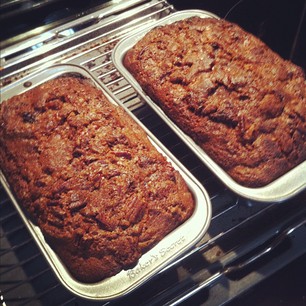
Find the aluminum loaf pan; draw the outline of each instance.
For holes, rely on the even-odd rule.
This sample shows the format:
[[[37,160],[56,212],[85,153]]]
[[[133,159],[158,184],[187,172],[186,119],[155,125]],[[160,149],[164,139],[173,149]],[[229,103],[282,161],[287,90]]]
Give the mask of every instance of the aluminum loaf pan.
[[[292,197],[302,191],[306,186],[306,161],[300,164],[266,186],[255,188],[245,187],[238,183],[227,174],[200,146],[196,144],[194,140],[181,130],[164,112],[144,91],[132,75],[123,64],[123,60],[126,53],[131,48],[148,32],[155,27],[173,23],[180,20],[194,16],[198,16],[202,18],[218,18],[217,16],[209,12],[198,10],[186,10],[174,13],[138,31],[133,33],[119,42],[114,49],[113,54],[113,61],[116,67],[120,72],[135,89],[139,94],[150,106],[169,126],[182,140],[219,179],[232,190],[236,193],[246,198],[257,201],[264,202],[280,202]]]
[[[69,74],[82,76],[88,79],[103,92],[110,102],[119,107],[123,107],[130,116],[145,130],[148,138],[161,154],[163,154],[176,170],[180,173],[187,184],[195,200],[195,210],[191,217],[161,240],[158,244],[142,256],[136,266],[128,270],[124,270],[116,275],[96,283],[86,283],[80,282],[73,278],[61,260],[45,240],[40,228],[31,221],[14,196],[12,190],[6,180],[4,174],[0,171],[0,180],[10,197],[17,210],[41,251],[62,284],[73,293],[83,298],[94,300],[109,300],[121,297],[135,289],[151,278],[159,271],[166,268],[166,266],[190,249],[201,239],[206,232],[209,226],[211,218],[211,205],[209,197],[206,191],[202,186],[158,140],[134,117],[132,113],[119,103],[103,85],[86,70],[78,66],[70,65],[56,65],[30,75],[4,88],[1,93],[1,102],[15,95],[20,94],[36,86],[49,80],[60,76]]]

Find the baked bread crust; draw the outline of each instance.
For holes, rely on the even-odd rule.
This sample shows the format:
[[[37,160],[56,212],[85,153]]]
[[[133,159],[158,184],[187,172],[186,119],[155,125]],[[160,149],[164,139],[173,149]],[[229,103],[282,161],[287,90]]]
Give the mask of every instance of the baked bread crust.
[[[164,157],[153,146],[142,129],[122,109],[111,104],[100,90],[89,84],[88,80],[72,77],[62,77],[47,82],[22,94],[11,98],[1,104],[0,115],[0,165],[18,201],[26,210],[35,223],[40,227],[46,239],[68,268],[72,275],[81,282],[96,282],[113,275],[136,264],[141,255],[151,248],[167,234],[192,215],[194,208],[193,197],[181,176]]]
[[[283,59],[269,48],[260,40],[233,23],[212,18],[193,17],[171,24],[155,28],[148,33],[128,51],[124,58],[124,64],[146,92],[183,131],[193,138],[195,142],[239,184],[249,187],[261,187],[271,182],[305,160],[306,156],[306,136],[305,120],[306,114],[305,75],[301,68]]]

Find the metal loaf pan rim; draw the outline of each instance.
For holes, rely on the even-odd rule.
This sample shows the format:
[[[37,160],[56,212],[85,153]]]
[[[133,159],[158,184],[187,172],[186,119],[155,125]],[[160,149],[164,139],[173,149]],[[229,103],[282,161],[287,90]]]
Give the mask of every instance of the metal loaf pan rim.
[[[82,283],[73,278],[60,259],[45,240],[40,228],[29,219],[26,212],[22,209],[14,195],[2,171],[0,171],[0,180],[4,188],[7,192],[13,204],[51,268],[61,283],[72,293],[85,299],[106,301],[122,297],[131,292],[149,280],[160,271],[180,256],[187,252],[201,240],[207,231],[210,224],[212,212],[210,199],[208,193],[192,174],[176,159],[140,121],[123,105],[112,94],[107,88],[86,69],[77,65],[67,64],[57,64],[36,72],[9,85],[2,90],[1,102],[11,97],[26,91],[47,81],[65,74],[78,74],[88,79],[103,92],[110,101],[119,107],[121,107],[135,120],[138,125],[144,129],[149,139],[159,152],[165,156],[171,163],[174,168],[179,171],[192,193],[195,200],[195,210],[192,216],[182,224],[170,233],[155,246],[141,257],[137,265],[132,269],[122,271],[116,275],[96,283]]]
[[[171,120],[164,112],[145,92],[129,71],[123,66],[123,60],[126,52],[134,46],[147,32],[156,27],[172,23],[189,17],[198,16],[202,18],[220,18],[209,12],[201,10],[184,10],[178,11],[168,16],[161,19],[157,22],[149,25],[137,31],[130,33],[130,35],[122,39],[115,47],[112,54],[113,63],[118,70],[144,100],[160,117],[180,138],[197,156],[224,184],[237,194],[245,198],[259,202],[282,202],[296,195],[304,190],[306,186],[306,161],[300,164],[272,182],[265,186],[256,188],[246,187],[241,185],[232,178],[198,145]]]

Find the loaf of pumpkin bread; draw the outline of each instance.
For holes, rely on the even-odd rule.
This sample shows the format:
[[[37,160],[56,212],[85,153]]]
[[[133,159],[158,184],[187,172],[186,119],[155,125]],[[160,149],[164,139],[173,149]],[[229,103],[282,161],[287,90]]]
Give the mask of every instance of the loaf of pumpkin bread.
[[[182,177],[148,139],[145,133],[131,118],[125,111],[109,102],[102,92],[85,79],[68,76],[55,79],[2,102],[0,112],[0,165],[19,203],[40,228],[47,241],[66,266],[73,277],[82,282],[96,282],[116,274],[120,271],[134,266],[140,257],[175,228],[191,216],[195,205],[193,197]]]
[[[139,83],[147,94],[162,108],[166,115],[198,145],[238,183],[248,187],[260,187],[268,184],[305,160],[306,156],[306,128],[305,124],[306,110],[306,86],[304,71],[292,63],[283,59],[260,40],[237,25],[221,19],[193,17],[152,29],[124,55],[124,65]]]

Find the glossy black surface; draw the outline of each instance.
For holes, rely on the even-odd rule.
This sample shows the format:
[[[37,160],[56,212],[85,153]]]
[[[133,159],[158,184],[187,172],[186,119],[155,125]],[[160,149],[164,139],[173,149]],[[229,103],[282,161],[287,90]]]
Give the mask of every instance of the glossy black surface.
[[[54,27],[58,25],[63,24],[76,18],[87,14],[110,3],[110,1],[104,0],[92,0],[88,1],[76,0],[45,0],[27,1],[20,0],[16,1],[1,1],[0,10],[0,26],[1,30],[0,35],[2,41],[13,38],[43,26]]]
[[[290,60],[306,69],[306,22],[305,18],[306,0],[255,0],[209,0],[197,1],[193,0],[185,1],[174,1],[169,1],[174,4],[177,9],[185,9],[194,8],[207,10],[216,14],[220,17],[236,23],[248,31],[254,34],[265,42],[275,51],[285,58]]]
[[[228,306],[259,306],[257,305],[266,306],[302,306],[306,305],[306,254],[293,262],[266,280],[256,286],[246,294],[228,304]]]

